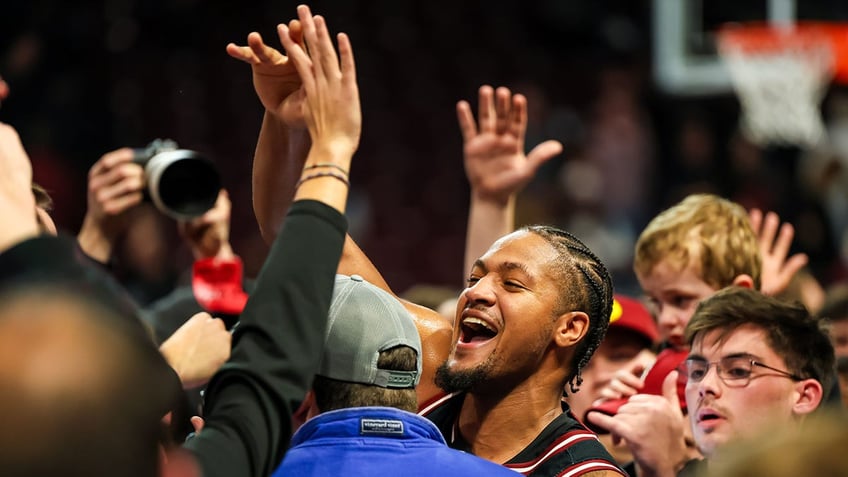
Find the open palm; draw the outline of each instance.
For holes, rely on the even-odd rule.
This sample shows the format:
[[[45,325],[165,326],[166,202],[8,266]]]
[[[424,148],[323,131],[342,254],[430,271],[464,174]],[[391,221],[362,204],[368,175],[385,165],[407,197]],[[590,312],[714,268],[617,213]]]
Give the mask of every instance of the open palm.
[[[540,165],[562,151],[562,145],[556,141],[547,141],[537,146],[528,154],[524,154],[524,137],[527,123],[526,100],[520,93],[513,96],[507,88],[498,88],[497,93],[489,86],[483,86],[480,90],[479,125],[475,123],[469,104],[462,100],[457,106],[457,114],[464,141],[464,164],[467,177],[475,194],[492,200],[504,201],[527,185]]]

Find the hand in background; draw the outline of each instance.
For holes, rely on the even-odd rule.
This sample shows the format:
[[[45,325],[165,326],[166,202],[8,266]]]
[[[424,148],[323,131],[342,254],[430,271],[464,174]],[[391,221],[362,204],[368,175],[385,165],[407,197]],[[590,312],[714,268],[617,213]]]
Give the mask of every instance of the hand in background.
[[[86,254],[104,264],[109,261],[115,241],[128,227],[127,211],[142,202],[144,186],[144,170],[142,166],[133,162],[133,151],[129,148],[122,148],[103,155],[90,169],[88,177],[87,210],[78,238],[79,245]]]
[[[527,99],[521,94],[513,95],[509,89],[502,87],[493,90],[491,86],[485,85],[479,89],[478,121],[476,125],[468,102],[460,101],[457,105],[457,115],[464,142],[464,167],[473,193],[484,199],[505,202],[522,189],[531,181],[537,170],[543,163],[562,152],[562,144],[554,140],[545,141],[525,155],[524,145],[527,122]]]
[[[226,190],[221,189],[215,204],[212,208],[201,216],[189,221],[179,221],[178,226],[179,232],[191,249],[195,259],[212,258],[229,259],[235,257],[229,241],[231,210],[231,202]]]
[[[160,347],[160,351],[173,369],[178,373],[184,389],[189,389],[204,385],[230,357],[232,336],[226,329],[224,323],[221,319],[214,318],[205,311],[194,315],[170,336]]]
[[[752,209],[749,213],[749,218],[753,229],[759,240],[759,246],[762,262],[761,282],[760,291],[767,295],[774,296],[786,290],[796,273],[808,263],[808,256],[802,253],[789,256],[789,252],[794,236],[794,227],[789,223],[784,223],[781,227],[779,216],[773,212],[769,212],[765,215],[758,209]]]
[[[516,196],[532,179],[540,166],[545,162],[562,151],[562,146],[558,141],[549,140],[535,147],[527,156],[524,152],[524,145],[527,122],[527,100],[523,95],[511,93],[509,89],[501,87],[496,90],[485,84],[479,91],[478,120],[476,124],[468,102],[460,101],[457,105],[457,115],[463,138],[464,167],[471,189],[471,195],[467,228],[464,267],[464,278],[468,277],[475,260],[484,253],[495,240],[514,230]]]

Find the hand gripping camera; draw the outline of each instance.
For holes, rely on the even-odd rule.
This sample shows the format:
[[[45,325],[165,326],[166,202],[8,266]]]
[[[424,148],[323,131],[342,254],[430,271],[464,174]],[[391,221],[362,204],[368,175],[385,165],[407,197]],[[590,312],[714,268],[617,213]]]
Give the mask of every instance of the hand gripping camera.
[[[146,195],[160,211],[177,220],[190,220],[203,214],[214,206],[221,186],[220,176],[213,162],[199,153],[191,150],[179,149],[177,143],[169,139],[156,139],[143,149],[134,149],[134,161],[144,168]]]

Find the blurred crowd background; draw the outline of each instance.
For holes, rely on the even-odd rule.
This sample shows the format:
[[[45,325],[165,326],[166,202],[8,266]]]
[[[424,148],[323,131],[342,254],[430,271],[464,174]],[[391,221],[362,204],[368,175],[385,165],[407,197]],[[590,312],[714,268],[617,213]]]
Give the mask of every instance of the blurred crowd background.
[[[418,283],[462,287],[462,264],[468,197],[454,103],[463,98],[475,103],[479,85],[507,86],[528,96],[530,114],[527,148],[551,137],[564,143],[566,152],[546,164],[518,201],[518,223],[553,223],[583,238],[613,271],[618,291],[639,293],[630,265],[634,241],[650,217],[690,192],[714,192],[748,206],[772,210],[796,226],[795,251],[810,254],[810,272],[825,286],[846,278],[848,205],[848,148],[824,157],[794,148],[759,148],[737,134],[739,102],[733,94],[693,97],[672,96],[658,90],[651,76],[651,2],[647,0],[572,1],[556,0],[417,1],[347,0],[310,2],[314,11],[325,15],[333,30],[349,32],[355,48],[364,119],[363,137],[352,174],[351,233],[399,293]],[[155,138],[172,138],[182,147],[203,152],[216,161],[233,202],[232,244],[254,276],[266,253],[251,210],[251,160],[263,112],[252,86],[250,68],[225,54],[226,43],[245,44],[247,33],[258,30],[270,45],[278,45],[274,25],[294,17],[296,1],[205,2],[197,0],[97,0],[87,1],[32,0],[4,4],[0,18],[0,74],[10,84],[11,96],[0,108],[0,120],[16,126],[33,161],[35,177],[55,198],[54,218],[61,230],[76,234],[85,212],[87,170],[103,153],[123,146],[142,147]],[[147,302],[170,290],[191,264],[191,254],[181,246],[173,221],[148,208],[137,212],[113,265],[140,301]],[[848,99],[845,87],[831,86],[822,109],[835,138],[847,131]],[[848,7],[834,0],[816,14],[848,19]],[[731,12],[745,2],[719,2]]]

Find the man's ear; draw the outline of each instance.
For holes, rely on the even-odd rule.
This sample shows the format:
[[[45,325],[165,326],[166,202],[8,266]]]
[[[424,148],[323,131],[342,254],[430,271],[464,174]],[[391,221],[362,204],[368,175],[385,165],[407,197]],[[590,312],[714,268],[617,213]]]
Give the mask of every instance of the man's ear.
[[[806,415],[816,410],[822,402],[823,396],[823,389],[821,383],[814,379],[806,379],[796,383],[796,390],[797,394],[793,408],[793,413],[797,415]]]
[[[563,348],[574,346],[578,342],[586,335],[589,329],[590,320],[586,313],[578,311],[573,311],[561,315],[556,321],[554,329],[554,341],[558,347]]]
[[[754,289],[754,280],[750,275],[746,274],[740,274],[735,277],[732,282],[732,285],[750,289]]]

